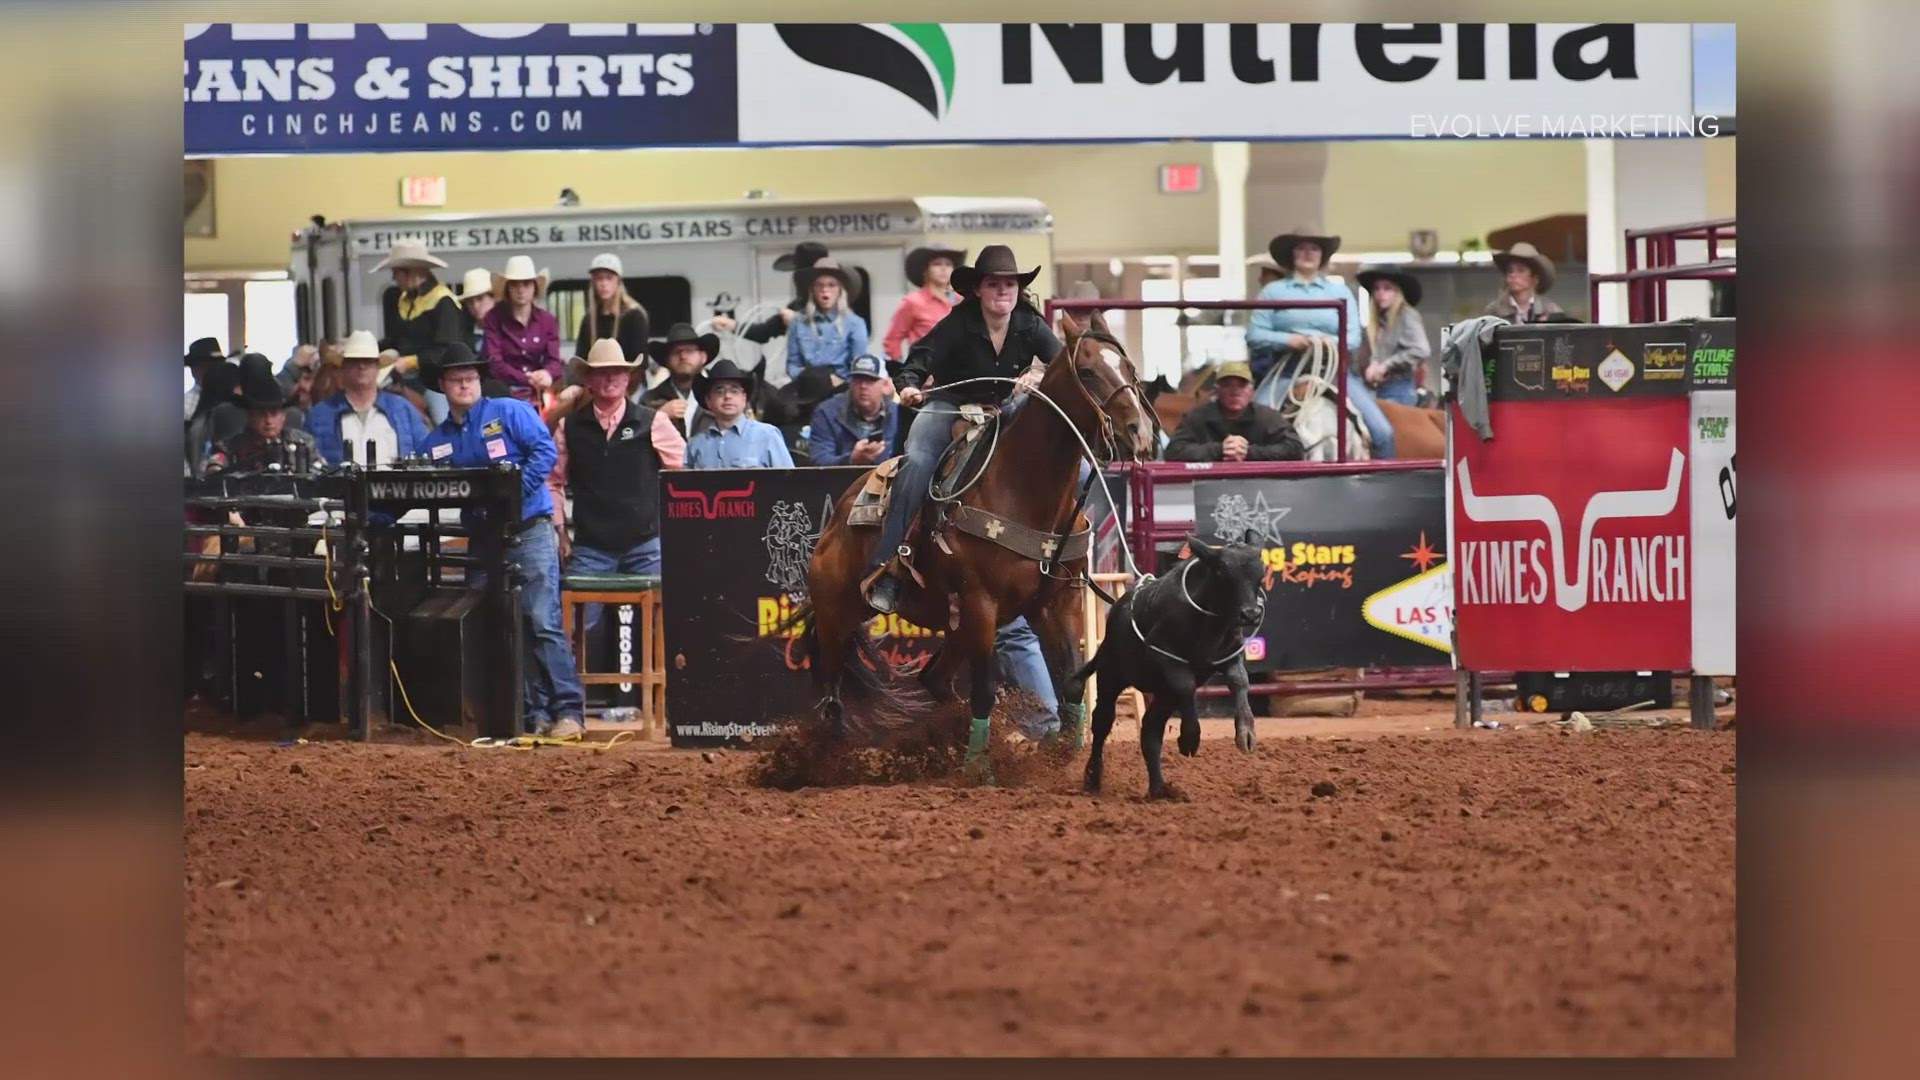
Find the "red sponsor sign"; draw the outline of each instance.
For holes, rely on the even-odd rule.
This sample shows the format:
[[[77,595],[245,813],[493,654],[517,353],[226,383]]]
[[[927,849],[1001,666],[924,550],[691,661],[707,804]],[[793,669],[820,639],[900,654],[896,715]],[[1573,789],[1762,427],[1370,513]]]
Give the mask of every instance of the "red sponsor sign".
[[[1482,442],[1456,413],[1451,483],[1452,561],[1459,660],[1466,669],[1546,671],[1685,670],[1691,665],[1690,542],[1687,465],[1689,408],[1684,396],[1494,403],[1490,407],[1495,440]]]

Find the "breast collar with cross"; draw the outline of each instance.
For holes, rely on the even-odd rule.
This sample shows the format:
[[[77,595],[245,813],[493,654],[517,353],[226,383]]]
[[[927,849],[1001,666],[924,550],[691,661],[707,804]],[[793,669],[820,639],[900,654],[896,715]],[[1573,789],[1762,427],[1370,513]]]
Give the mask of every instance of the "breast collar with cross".
[[[1147,634],[1139,626],[1137,616],[1139,606],[1137,602],[1129,607],[1129,624],[1141,643],[1153,651],[1192,667],[1194,662],[1174,652],[1151,643]],[[1193,567],[1193,559],[1185,562],[1177,576],[1182,598],[1197,611],[1210,616],[1225,617],[1231,613],[1214,612],[1200,606],[1191,596],[1186,583],[1186,576]],[[1231,660],[1245,649],[1244,631],[1233,649],[1218,659],[1210,662],[1210,666],[1217,668]],[[1153,586],[1173,578],[1150,579],[1135,590],[1134,595],[1137,601]],[[1259,595],[1260,610],[1263,618],[1266,599],[1262,591]]]

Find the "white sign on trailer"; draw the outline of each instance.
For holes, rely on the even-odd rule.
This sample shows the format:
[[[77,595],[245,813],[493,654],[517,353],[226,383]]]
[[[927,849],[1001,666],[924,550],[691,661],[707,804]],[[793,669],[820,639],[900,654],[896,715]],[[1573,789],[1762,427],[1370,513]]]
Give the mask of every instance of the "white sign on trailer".
[[[1690,395],[1692,576],[1692,659],[1696,675],[1735,675],[1735,390],[1695,390]]]

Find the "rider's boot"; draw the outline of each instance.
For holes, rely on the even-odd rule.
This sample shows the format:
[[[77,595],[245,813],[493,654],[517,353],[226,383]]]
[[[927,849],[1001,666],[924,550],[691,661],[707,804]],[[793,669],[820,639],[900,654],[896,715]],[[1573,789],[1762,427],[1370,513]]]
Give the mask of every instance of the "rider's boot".
[[[882,614],[892,614],[897,607],[900,584],[896,575],[890,571],[886,571],[873,581],[866,596],[873,609]]]

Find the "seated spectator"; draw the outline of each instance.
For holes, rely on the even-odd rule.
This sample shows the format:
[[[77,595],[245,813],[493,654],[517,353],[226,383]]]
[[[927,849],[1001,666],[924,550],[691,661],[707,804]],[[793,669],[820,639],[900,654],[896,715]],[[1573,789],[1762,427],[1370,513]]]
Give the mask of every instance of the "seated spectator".
[[[267,378],[243,382],[242,406],[247,414],[247,427],[238,434],[221,442],[208,459],[205,471],[209,473],[254,473],[272,470],[290,473],[311,473],[317,471],[321,462],[313,437],[308,432],[288,428],[285,394],[269,371]]]
[[[1357,275],[1358,284],[1369,294],[1361,347],[1353,355],[1353,370],[1359,373],[1378,399],[1409,406],[1417,405],[1416,392],[1431,350],[1424,322],[1416,308],[1422,298],[1422,283],[1410,274],[1389,269],[1370,269]]]
[[[559,457],[549,477],[567,573],[607,573],[658,574],[661,565],[659,531],[659,474],[683,467],[687,443],[664,414],[628,399],[629,382],[642,364],[627,361],[617,338],[595,339],[587,357],[571,360],[568,375],[587,390],[576,405],[561,418],[556,440]],[[561,509],[566,488],[571,488],[573,534],[569,542]],[[588,605],[584,624],[589,635],[599,620],[600,605]]]
[[[290,398],[299,396],[294,391],[304,375],[309,386],[321,364],[320,350],[315,346],[304,344],[298,346],[276,375],[283,388],[288,392]],[[305,403],[295,402],[304,408]]]
[[[911,250],[905,258],[905,274],[916,290],[902,299],[896,309],[883,342],[883,349],[887,357],[903,363],[909,347],[941,321],[961,299],[950,284],[955,267],[965,264],[966,249],[922,246]]]
[[[1546,322],[1550,315],[1564,315],[1562,308],[1553,300],[1540,294],[1550,291],[1555,279],[1554,265],[1528,242],[1518,242],[1506,251],[1495,253],[1494,262],[1503,273],[1505,289],[1503,294],[1487,305],[1482,314],[1501,317],[1516,323]]]
[[[493,274],[484,268],[473,268],[464,275],[459,291],[453,296],[465,315],[463,326],[466,340],[473,354],[485,358],[483,320],[497,303],[493,294]]]
[[[684,437],[692,430],[699,411],[695,382],[700,373],[719,352],[719,338],[713,334],[697,334],[689,324],[679,323],[671,327],[664,341],[648,343],[647,351],[654,361],[667,368],[669,376],[644,394],[639,401],[667,415]]]
[[[786,333],[797,312],[806,305],[805,293],[800,277],[817,262],[829,256],[829,250],[822,244],[812,241],[802,241],[790,252],[776,258],[772,268],[777,272],[788,272],[794,275],[794,298],[774,314],[744,330],[741,335],[746,341],[762,345]],[[731,317],[719,316],[713,320],[713,328],[720,333],[731,333],[737,324]]]
[[[695,379],[694,390],[703,405],[705,421],[688,441],[686,464],[689,469],[711,468],[794,467],[780,429],[747,416],[747,404],[753,377],[724,357]]]
[[[642,362],[649,336],[648,312],[627,292],[623,278],[623,265],[617,254],[603,253],[595,256],[590,265],[586,311],[582,315],[576,338],[575,358],[589,355],[595,341],[606,337],[617,340],[627,361]],[[636,369],[632,377],[637,379],[641,373]]]
[[[483,319],[484,353],[489,373],[509,387],[513,397],[534,405],[537,410],[547,390],[556,389],[564,374],[560,348],[560,328],[556,317],[536,302],[543,296],[550,275],[535,270],[532,259],[521,254],[508,259],[504,272],[495,276],[494,296],[498,302]]]
[[[825,367],[807,368],[798,376],[770,393],[762,390],[749,405],[757,418],[780,429],[797,465],[812,465],[809,435],[814,414],[823,402],[840,391],[846,383]]]
[[[185,449],[189,475],[201,475],[209,457],[220,442],[237,434],[245,427],[245,411],[236,407],[222,411],[222,407],[235,402],[240,389],[240,373],[238,367],[223,357],[216,363],[203,363],[194,412],[186,422]],[[230,430],[224,430],[229,416],[236,416],[241,422]],[[215,421],[216,412],[223,418],[219,423]]]
[[[217,444],[235,436],[247,428],[249,421],[249,410],[241,399],[245,397],[260,400],[273,396],[265,393],[265,384],[273,383],[277,389],[280,384],[272,369],[271,361],[259,353],[248,353],[240,356],[237,367],[235,395],[216,405],[212,414],[212,442]],[[296,430],[304,430],[304,412],[289,405],[283,391],[280,395],[284,407],[284,426]]]
[[[899,405],[886,394],[888,384],[881,359],[866,353],[853,361],[845,391],[822,402],[813,413],[809,438],[810,465],[873,465],[894,455],[898,437]]]
[[[340,465],[347,459],[345,447],[352,446],[352,460],[358,465],[385,465],[423,452],[427,429],[422,413],[402,395],[378,388],[380,349],[370,331],[354,331],[344,342],[340,371],[341,391],[315,404],[308,416],[308,429],[325,464]],[[371,439],[377,448],[371,462],[367,457],[366,444]]]
[[[1245,362],[1233,361],[1218,366],[1216,399],[1189,410],[1166,448],[1165,460],[1191,462],[1300,460],[1305,450],[1292,425],[1276,410],[1254,402],[1252,372]]]
[[[436,278],[434,271],[448,265],[428,251],[421,239],[401,238],[395,241],[388,256],[373,268],[374,272],[388,269],[393,284],[382,293],[382,347],[391,354],[393,389],[418,395],[435,423],[446,416],[446,400],[438,391],[438,363],[445,348],[463,337],[459,307],[450,289]]]
[[[865,320],[852,310],[849,301],[859,284],[852,274],[832,259],[820,259],[800,275],[807,304],[795,317],[787,335],[787,373],[791,379],[810,367],[826,367],[844,379],[853,359],[867,351],[868,329]]]

